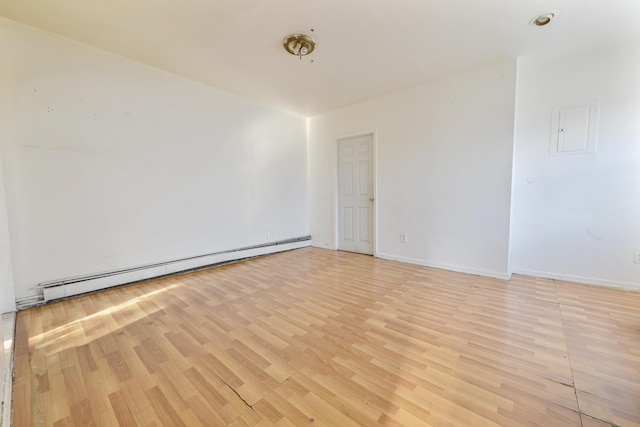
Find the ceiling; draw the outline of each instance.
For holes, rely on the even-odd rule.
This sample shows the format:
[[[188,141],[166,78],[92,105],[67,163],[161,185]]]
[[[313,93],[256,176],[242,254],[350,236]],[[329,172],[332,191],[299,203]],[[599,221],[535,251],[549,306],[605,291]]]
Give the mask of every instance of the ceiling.
[[[267,0],[58,0],[0,0],[0,15],[221,89],[247,98],[304,116],[312,116],[499,59],[521,56],[562,55],[585,51],[640,37],[640,0]],[[318,43],[315,52],[301,60],[287,53],[282,46],[283,37],[296,32],[311,34]],[[553,9],[560,10],[557,18],[545,28],[528,25],[534,16]]]

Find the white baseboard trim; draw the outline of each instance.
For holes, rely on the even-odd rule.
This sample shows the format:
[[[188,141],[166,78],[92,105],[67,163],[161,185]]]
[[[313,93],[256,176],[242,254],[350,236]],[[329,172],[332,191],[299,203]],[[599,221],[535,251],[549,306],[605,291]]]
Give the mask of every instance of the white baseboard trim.
[[[589,285],[593,285],[628,290],[640,290],[640,283],[623,282],[604,279],[565,274],[554,273],[550,272],[524,269],[513,269],[512,273],[526,276],[565,281],[570,282]]]
[[[511,274],[507,272],[498,272],[489,270],[477,269],[442,263],[426,261],[424,260],[402,257],[377,252],[376,257],[384,259],[402,262],[434,268],[468,274],[495,278],[505,280],[510,280]]]
[[[337,249],[334,245],[325,243],[320,244],[318,243],[312,242],[311,245],[313,247],[324,249],[333,250],[337,250]]]
[[[12,413],[12,399],[14,348],[15,326],[15,312],[11,312],[2,314],[1,319],[2,335],[4,339],[3,347],[0,351],[4,351],[4,358],[5,362],[4,371],[0,373],[2,379],[0,393],[0,426],[11,427]]]
[[[110,272],[43,283],[40,286],[43,292],[44,302],[51,301],[131,283],[193,270],[211,267],[217,265],[268,254],[306,247],[311,245],[311,240],[307,237],[251,247],[161,263],[138,267],[116,272]]]

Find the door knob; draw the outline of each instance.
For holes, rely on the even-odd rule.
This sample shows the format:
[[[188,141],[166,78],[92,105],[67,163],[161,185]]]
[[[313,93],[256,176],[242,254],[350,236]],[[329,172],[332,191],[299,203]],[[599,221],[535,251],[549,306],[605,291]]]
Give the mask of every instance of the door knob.
[[[369,199],[370,202],[373,202],[374,200],[373,196],[372,198],[371,196]]]

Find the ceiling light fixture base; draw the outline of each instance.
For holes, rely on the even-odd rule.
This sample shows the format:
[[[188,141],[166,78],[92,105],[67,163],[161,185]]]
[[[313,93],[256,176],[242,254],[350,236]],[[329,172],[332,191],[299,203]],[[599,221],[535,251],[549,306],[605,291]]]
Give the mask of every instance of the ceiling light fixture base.
[[[304,34],[293,34],[286,37],[283,41],[283,45],[286,51],[293,55],[298,56],[301,60],[303,56],[308,55],[314,51],[316,44],[312,37]]]

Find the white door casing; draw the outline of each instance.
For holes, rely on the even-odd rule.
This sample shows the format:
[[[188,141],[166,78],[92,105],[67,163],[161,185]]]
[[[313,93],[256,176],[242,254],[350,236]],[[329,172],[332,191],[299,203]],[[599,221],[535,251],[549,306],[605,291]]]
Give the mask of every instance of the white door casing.
[[[373,210],[374,206],[373,173],[373,135],[369,134],[338,140],[338,249],[348,251],[366,254],[373,254],[374,244]]]

